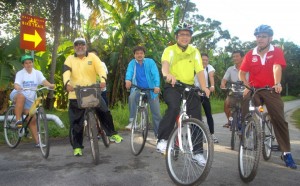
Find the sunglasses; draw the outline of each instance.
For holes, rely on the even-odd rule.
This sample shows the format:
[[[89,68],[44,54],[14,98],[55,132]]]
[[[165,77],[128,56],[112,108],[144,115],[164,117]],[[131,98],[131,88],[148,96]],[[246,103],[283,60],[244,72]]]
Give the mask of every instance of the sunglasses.
[[[83,42],[77,42],[73,45],[78,46],[85,46],[85,43]]]

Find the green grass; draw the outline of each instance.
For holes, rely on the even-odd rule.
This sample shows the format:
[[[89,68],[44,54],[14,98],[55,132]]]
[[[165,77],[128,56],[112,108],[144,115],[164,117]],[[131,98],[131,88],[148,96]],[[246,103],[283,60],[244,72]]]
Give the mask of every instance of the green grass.
[[[291,117],[294,121],[295,122],[295,126],[300,129],[300,109],[296,109],[298,110],[294,111],[292,115],[291,116]]]

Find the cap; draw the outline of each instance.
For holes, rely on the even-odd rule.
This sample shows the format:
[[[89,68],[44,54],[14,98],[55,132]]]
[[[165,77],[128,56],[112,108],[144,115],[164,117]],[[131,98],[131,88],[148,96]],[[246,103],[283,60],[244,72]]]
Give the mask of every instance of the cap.
[[[83,38],[76,38],[73,43],[74,43],[74,45],[77,43],[81,43],[86,44],[86,40]]]
[[[24,63],[25,60],[29,60],[33,61],[33,57],[30,55],[23,55],[21,58],[21,63]]]

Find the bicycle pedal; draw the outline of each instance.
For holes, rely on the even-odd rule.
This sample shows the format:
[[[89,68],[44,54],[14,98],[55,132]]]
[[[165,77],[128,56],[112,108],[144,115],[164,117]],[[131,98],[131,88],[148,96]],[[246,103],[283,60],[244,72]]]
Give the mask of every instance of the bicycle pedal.
[[[271,148],[272,151],[280,151],[280,149],[279,145],[272,145]]]

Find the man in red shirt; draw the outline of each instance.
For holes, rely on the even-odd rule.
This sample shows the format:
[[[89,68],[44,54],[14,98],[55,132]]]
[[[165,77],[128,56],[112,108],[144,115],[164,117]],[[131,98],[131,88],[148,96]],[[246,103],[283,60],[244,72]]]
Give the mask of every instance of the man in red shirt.
[[[284,115],[284,104],[281,98],[280,94],[282,90],[281,82],[282,74],[282,69],[286,67],[286,63],[283,52],[280,48],[275,47],[271,43],[273,35],[273,31],[271,27],[267,25],[261,25],[256,28],[254,34],[256,37],[257,46],[246,54],[241,65],[239,73],[239,78],[243,81],[245,85],[257,88],[262,88],[268,86],[273,87],[275,91],[262,90],[256,94],[257,98],[263,99],[271,118],[276,138],[282,152],[282,158],[285,162],[287,167],[294,169],[298,168],[292,157],[290,150],[290,141],[288,128],[288,124],[285,120]],[[249,104],[250,94],[248,89],[245,89],[242,107],[242,114],[244,117],[249,110]],[[246,73],[249,72],[249,81],[246,80]],[[256,103],[257,106],[260,103]]]

